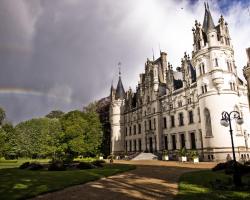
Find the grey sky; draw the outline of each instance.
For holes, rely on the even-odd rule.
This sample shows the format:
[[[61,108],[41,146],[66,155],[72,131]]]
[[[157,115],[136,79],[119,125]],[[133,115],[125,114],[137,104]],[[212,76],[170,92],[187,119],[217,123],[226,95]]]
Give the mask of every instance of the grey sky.
[[[0,94],[0,105],[6,109],[10,120],[15,122],[33,117],[41,116],[53,109],[69,110],[74,108],[78,109],[89,102],[108,95],[111,82],[113,78],[116,86],[117,76],[117,62],[122,62],[123,83],[126,89],[130,86],[134,88],[138,80],[138,76],[144,69],[144,63],[147,57],[152,58],[152,47],[156,58],[159,54],[159,43],[162,50],[167,52],[169,60],[176,68],[179,64],[184,51],[191,52],[192,48],[192,28],[195,18],[202,22],[204,10],[202,1],[191,5],[188,1],[140,0],[128,0],[124,1],[110,0],[8,0],[0,0],[0,65],[1,69],[0,78],[0,88],[8,88]],[[236,62],[240,71],[246,61],[245,48],[249,46],[250,25],[246,5],[235,2],[224,15],[228,22],[236,52]],[[212,1],[212,15],[216,23],[221,12],[218,4]],[[11,92],[14,88],[23,88],[21,92]],[[34,95],[33,91],[37,91],[45,95]]]

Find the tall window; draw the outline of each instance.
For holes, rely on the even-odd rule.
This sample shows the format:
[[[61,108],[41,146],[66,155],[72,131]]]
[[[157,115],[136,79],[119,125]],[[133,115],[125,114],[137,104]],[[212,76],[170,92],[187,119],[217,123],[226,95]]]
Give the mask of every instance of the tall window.
[[[135,139],[134,142],[134,151],[137,151],[137,144]]]
[[[134,130],[133,131],[135,136],[136,134],[136,126],[135,124],[133,128]]]
[[[218,58],[213,59],[215,60],[215,66],[218,67]]]
[[[176,150],[176,136],[174,135],[172,135],[172,149],[175,150]]]
[[[129,151],[132,151],[132,141],[130,139],[129,144]]]
[[[163,119],[164,129],[168,128],[167,127],[167,120],[165,116]]]
[[[154,131],[156,128],[156,119],[154,117],[153,121],[154,125]]]
[[[184,116],[183,118],[183,113],[179,113],[179,126],[183,126],[184,124],[184,118],[183,120]]]
[[[204,110],[205,120],[205,124],[206,136],[212,136],[212,132],[211,119],[210,112],[206,107]]]
[[[168,150],[168,136],[164,136],[164,144],[166,145],[164,145],[166,150]]]
[[[141,134],[141,124],[138,124],[138,134]]]
[[[138,139],[138,151],[141,152],[141,139]]]
[[[171,117],[171,127],[175,127],[175,118],[173,114]]]
[[[152,124],[150,119],[149,122],[149,130],[152,130]]]
[[[125,129],[125,136],[127,136],[127,126]]]
[[[205,66],[203,62],[202,65],[202,74],[205,74]]]
[[[180,134],[180,140],[181,148],[184,148],[185,146],[185,134]]]
[[[189,124],[192,124],[194,122],[193,119],[193,111],[190,111],[188,112],[189,116]]]
[[[145,132],[147,129],[147,123],[148,122],[144,121],[144,126]]]
[[[193,133],[190,133],[191,149],[196,149],[196,142],[195,133],[191,132]]]
[[[132,130],[131,129],[133,128],[129,127],[129,135],[133,134],[132,133]]]

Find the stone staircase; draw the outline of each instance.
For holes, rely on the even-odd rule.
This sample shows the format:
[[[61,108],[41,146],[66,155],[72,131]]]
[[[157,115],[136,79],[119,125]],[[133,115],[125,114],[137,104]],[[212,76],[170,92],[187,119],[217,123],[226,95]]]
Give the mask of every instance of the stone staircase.
[[[137,155],[137,156],[132,159],[133,160],[156,160],[159,158],[157,156],[151,153],[145,153],[143,152]]]

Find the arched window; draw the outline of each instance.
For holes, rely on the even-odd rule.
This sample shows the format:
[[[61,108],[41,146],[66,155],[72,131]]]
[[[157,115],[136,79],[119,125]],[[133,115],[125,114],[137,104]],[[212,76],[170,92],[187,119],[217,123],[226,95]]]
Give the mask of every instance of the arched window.
[[[204,109],[205,123],[205,128],[206,136],[212,136],[212,131],[211,120],[210,111],[206,108]]]

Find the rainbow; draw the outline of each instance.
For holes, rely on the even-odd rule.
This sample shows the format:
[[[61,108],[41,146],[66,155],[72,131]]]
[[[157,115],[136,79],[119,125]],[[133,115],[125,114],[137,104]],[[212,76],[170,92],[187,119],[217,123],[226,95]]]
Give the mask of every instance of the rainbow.
[[[24,95],[41,96],[45,96],[49,98],[53,98],[58,99],[65,101],[69,101],[67,100],[69,99],[63,98],[62,97],[47,93],[36,90],[24,88],[4,87],[6,88],[0,88],[0,95],[3,94],[9,94]]]

